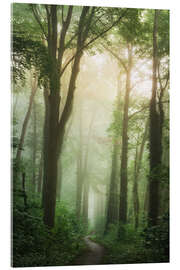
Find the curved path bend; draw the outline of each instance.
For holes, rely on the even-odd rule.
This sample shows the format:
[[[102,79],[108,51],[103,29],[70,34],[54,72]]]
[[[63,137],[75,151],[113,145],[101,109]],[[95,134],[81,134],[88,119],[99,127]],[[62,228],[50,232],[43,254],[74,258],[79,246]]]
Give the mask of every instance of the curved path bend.
[[[84,240],[87,246],[87,251],[85,251],[85,253],[81,255],[75,260],[74,265],[95,265],[100,264],[102,263],[102,259],[104,254],[104,248],[98,244],[94,242],[89,239],[89,236],[88,236],[84,238]]]

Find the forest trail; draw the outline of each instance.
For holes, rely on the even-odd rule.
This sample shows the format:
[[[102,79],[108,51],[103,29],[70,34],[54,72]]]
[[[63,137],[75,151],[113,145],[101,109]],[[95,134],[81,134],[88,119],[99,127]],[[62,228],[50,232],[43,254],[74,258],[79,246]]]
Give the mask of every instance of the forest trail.
[[[100,245],[94,242],[89,239],[90,236],[86,236],[84,239],[85,242],[87,246],[87,250],[75,260],[73,264],[76,265],[95,265],[100,264],[102,263],[102,259],[104,254],[104,248]]]

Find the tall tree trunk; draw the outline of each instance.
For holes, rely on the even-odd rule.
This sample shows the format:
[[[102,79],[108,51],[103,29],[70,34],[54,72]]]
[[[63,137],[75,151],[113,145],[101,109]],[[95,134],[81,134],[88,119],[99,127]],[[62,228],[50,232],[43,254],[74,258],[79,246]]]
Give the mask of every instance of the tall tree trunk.
[[[113,224],[117,223],[118,219],[118,194],[117,189],[118,191],[117,174],[117,151],[119,146],[117,144],[117,138],[121,137],[121,134],[115,134],[114,137],[113,148],[112,159],[112,163],[110,180],[110,184],[108,197],[107,204],[107,216],[105,228],[105,232],[103,233],[107,233],[109,225],[109,224]],[[116,110],[117,110],[120,117],[122,117],[121,108],[121,82],[120,84],[121,73],[119,73],[117,83],[118,83],[117,96],[117,106]]]
[[[24,143],[24,141],[28,125],[32,109],[32,106],[34,98],[35,95],[38,87],[37,81],[37,77],[36,75],[33,79],[33,75],[31,75],[31,94],[29,98],[29,104],[27,112],[25,116],[21,132],[19,144],[17,150],[16,159],[16,163],[18,167],[21,159],[21,157],[22,151]]]
[[[48,130],[45,131],[46,135],[44,151],[44,179],[43,196],[44,218],[44,224],[51,228],[54,226],[56,199],[57,181],[58,159],[62,149],[63,139],[64,139],[65,127],[72,110],[74,93],[76,86],[76,81],[79,71],[80,60],[83,53],[82,49],[88,34],[89,28],[89,24],[85,26],[84,21],[88,15],[89,7],[83,7],[82,10],[79,21],[77,33],[77,42],[76,53],[74,57],[68,89],[68,92],[65,105],[62,113],[60,117],[60,80],[64,68],[62,67],[65,48],[65,39],[71,20],[73,7],[69,6],[67,13],[66,19],[63,21],[60,35],[59,44],[57,44],[58,39],[57,32],[57,27],[58,23],[57,16],[57,5],[46,6],[48,25],[48,52],[50,63],[49,73],[50,93],[48,97],[48,104],[49,110],[48,121]],[[92,7],[92,11],[88,19],[91,21],[94,9]]]
[[[84,156],[83,169],[82,174],[84,187],[83,202],[83,215],[85,224],[88,225],[88,211],[89,203],[88,205],[89,199],[89,181],[87,177],[88,165],[89,147],[90,145],[92,132],[92,128],[95,115],[96,115],[96,111],[94,109],[92,116],[89,126],[89,128],[86,140],[86,150]]]
[[[83,150],[82,146],[83,144],[82,127],[82,103],[80,103],[79,108],[80,108],[79,125],[79,138],[78,147],[77,164],[77,176],[76,193],[76,215],[78,219],[80,218],[82,211],[82,205],[83,181]]]
[[[47,151],[48,139],[49,121],[49,102],[48,98],[49,94],[49,85],[47,81],[44,85],[44,92],[43,90],[44,96],[45,114],[44,120],[43,137],[43,177],[42,194],[42,207],[44,207],[45,193],[45,187],[46,189],[45,182],[45,176],[44,174],[45,168],[47,165],[47,157],[46,155]]]
[[[106,233],[110,224],[113,224],[117,223],[118,219],[118,207],[117,188],[117,150],[117,146],[114,142],[113,148],[112,159],[112,166],[111,171],[110,184],[109,197],[107,207],[107,216],[105,232]]]
[[[63,178],[62,171],[62,167],[61,154],[59,149],[59,153],[58,168],[58,175],[57,190],[57,198],[59,202],[61,198],[62,180],[62,176]],[[62,141],[66,141],[67,138],[71,129],[71,128],[73,121],[73,117],[71,117],[70,122],[68,124],[67,128],[65,130],[64,140]],[[63,147],[64,143],[62,146],[62,150],[60,151],[63,151]]]
[[[145,191],[144,200],[143,210],[144,218],[147,217],[149,206],[149,180],[146,185]]]
[[[37,146],[37,123],[36,108],[36,104],[34,99],[33,106],[33,167],[32,184],[32,190],[35,194],[36,188],[36,162]]]
[[[84,184],[83,202],[83,220],[86,227],[87,229],[88,225],[88,216],[89,200],[89,182],[86,178],[86,180]]]
[[[129,98],[131,86],[130,80],[131,81],[132,58],[132,48],[131,44],[128,44],[128,63],[126,81],[126,89],[124,107],[123,120],[122,141],[121,163],[120,174],[120,198],[119,215],[119,219],[120,223],[126,224],[127,220],[127,172],[128,152],[128,116]]]
[[[81,214],[82,198],[83,185],[82,168],[82,154],[80,149],[79,155],[77,159],[77,176],[76,193],[76,215],[78,219],[80,218]]]
[[[46,134],[47,144],[44,150],[44,180],[44,223],[50,228],[54,227],[55,210],[56,202],[56,188],[57,184],[58,154],[58,146],[59,136],[58,132],[59,124],[59,116],[60,96],[60,92],[59,71],[58,73],[56,62],[54,62],[51,67],[50,82],[50,94],[48,97],[49,108],[48,119],[48,130],[46,130]]]
[[[168,152],[169,149],[170,148],[165,145],[163,140],[164,130],[163,128],[164,124],[165,115],[163,103],[163,99],[167,86],[168,88],[169,76],[169,68],[167,71],[167,76],[164,85],[160,75],[160,62],[159,60],[158,71],[158,79],[160,87],[160,92],[158,106],[159,104],[159,112],[160,126],[160,130],[161,146],[160,144],[162,154],[161,160],[163,168],[167,170],[167,174],[168,174],[169,164],[168,160],[169,150]],[[167,176],[167,180],[160,183],[160,192],[159,197],[160,195],[160,200],[159,215],[162,216],[169,210],[169,179],[168,175]]]
[[[133,193],[134,210],[135,222],[135,229],[137,229],[139,225],[139,198],[138,191],[139,175],[141,167],[142,160],[144,149],[145,144],[147,137],[148,131],[148,127],[149,121],[147,121],[145,128],[145,129],[142,141],[140,146],[139,153],[138,150],[138,143],[136,149],[136,153],[134,169],[134,176]]]
[[[38,185],[37,190],[38,194],[41,194],[42,189],[43,175],[43,152],[42,150],[41,154],[39,167],[38,180]]]
[[[148,226],[152,226],[156,225],[158,221],[159,199],[159,178],[158,173],[160,172],[162,151],[161,146],[161,141],[160,120],[159,115],[157,109],[157,103],[156,99],[157,93],[157,63],[158,59],[157,36],[157,26],[159,10],[155,10],[154,18],[153,41],[153,67],[152,90],[152,95],[150,103],[150,165],[149,188],[149,201],[148,222]]]
[[[138,181],[137,176],[138,178],[137,171],[137,164],[138,160],[137,162],[138,156],[138,145],[137,143],[136,150],[134,166],[134,176],[133,193],[133,202],[134,210],[135,224],[135,228],[136,230],[139,224],[139,205],[138,188]]]

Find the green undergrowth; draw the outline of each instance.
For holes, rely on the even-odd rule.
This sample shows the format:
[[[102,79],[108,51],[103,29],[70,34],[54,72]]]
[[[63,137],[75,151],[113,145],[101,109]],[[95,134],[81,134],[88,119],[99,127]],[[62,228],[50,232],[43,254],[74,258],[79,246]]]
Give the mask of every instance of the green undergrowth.
[[[105,253],[102,264],[124,264],[147,263],[152,263],[169,262],[169,244],[168,223],[165,219],[161,224],[150,229],[141,229],[137,231],[130,225],[122,226],[120,230],[121,232],[118,237],[118,225],[110,225],[108,233],[104,235],[92,235],[90,239],[102,245],[105,249]]]
[[[73,211],[69,211],[63,203],[57,205],[56,224],[54,228],[49,231],[42,222],[42,210],[40,207],[40,202],[36,201],[28,202],[28,208],[24,209],[20,200],[16,198],[13,208],[13,213],[12,254],[12,261],[13,267],[22,267],[45,266],[58,266],[70,264],[85,248],[85,245],[83,240],[84,234],[84,228],[81,222],[78,222]]]

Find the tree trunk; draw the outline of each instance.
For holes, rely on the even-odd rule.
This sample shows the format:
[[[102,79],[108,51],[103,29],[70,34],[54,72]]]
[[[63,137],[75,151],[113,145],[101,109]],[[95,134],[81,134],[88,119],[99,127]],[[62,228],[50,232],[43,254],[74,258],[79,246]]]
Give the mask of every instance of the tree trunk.
[[[89,148],[90,143],[91,139],[92,129],[94,118],[96,114],[96,112],[94,109],[92,116],[89,126],[89,128],[86,140],[86,151],[84,155],[83,169],[82,174],[83,182],[84,186],[83,203],[83,215],[85,224],[88,225],[88,211],[89,203],[88,205],[89,199],[89,181],[87,177],[88,168],[88,164]]]
[[[157,23],[159,10],[155,10],[154,20],[153,39],[153,67],[152,90],[152,95],[150,103],[150,165],[149,188],[149,201],[148,222],[148,226],[150,227],[156,225],[158,221],[159,199],[159,178],[158,173],[160,172],[161,162],[162,149],[161,148],[161,139],[160,122],[159,115],[157,111],[157,103],[156,99],[157,91],[157,62],[158,58],[157,53],[158,53],[157,42]]]
[[[149,182],[147,182],[146,189],[145,190],[144,201],[144,205],[143,209],[144,213],[144,218],[148,216],[147,215],[149,207]]]
[[[45,114],[44,121],[43,138],[43,178],[42,195],[42,206],[44,209],[45,192],[45,181],[46,181],[44,173],[45,169],[46,166],[47,168],[47,155],[46,157],[48,143],[48,139],[49,121],[49,97],[48,99],[49,93],[49,86],[47,81],[44,86],[44,92],[43,90],[44,96]]]
[[[41,154],[39,167],[38,182],[38,186],[37,190],[38,194],[41,194],[42,188],[43,173],[43,152],[42,150]]]
[[[62,176],[63,178],[62,171],[62,167],[61,154],[59,149],[59,153],[58,168],[58,175],[57,190],[57,198],[59,202],[61,198],[62,180]],[[71,117],[70,122],[68,124],[67,128],[65,129],[65,133],[63,142],[64,143],[65,140],[66,142],[66,139],[68,136],[71,129],[71,128],[73,121],[73,117]],[[63,146],[64,144],[62,146],[61,152],[62,150],[63,152]]]
[[[134,166],[134,176],[133,193],[133,203],[134,209],[135,225],[135,229],[137,229],[139,224],[139,204],[138,187],[138,181],[137,176],[138,178],[137,171],[137,164],[138,160],[137,162],[138,156],[138,144],[136,147],[136,152]]]
[[[32,184],[32,190],[34,194],[36,190],[36,162],[37,146],[37,130],[36,125],[37,125],[36,121],[37,123],[36,110],[36,104],[34,99],[33,106],[33,167]]]
[[[33,76],[31,75],[31,94],[29,100],[29,104],[27,112],[25,116],[22,128],[19,144],[17,150],[16,159],[16,163],[18,167],[21,159],[21,155],[23,147],[25,137],[27,129],[27,128],[29,121],[32,109],[32,106],[34,98],[35,95],[38,87],[37,82],[37,76],[34,78],[32,78]]]
[[[107,216],[105,232],[106,233],[110,224],[116,224],[118,220],[118,210],[117,185],[117,149],[117,145],[114,143],[113,147],[112,162],[111,174],[110,183],[109,197],[108,201],[107,210]]]
[[[54,226],[56,199],[57,179],[58,159],[62,149],[63,139],[64,139],[65,127],[72,110],[74,93],[76,86],[76,81],[79,71],[79,66],[82,55],[82,49],[89,30],[89,25],[84,27],[84,21],[88,15],[89,7],[83,7],[79,21],[78,29],[76,53],[73,59],[74,59],[71,73],[66,101],[63,111],[60,118],[60,79],[62,75],[62,71],[63,57],[65,49],[65,39],[71,20],[73,7],[69,6],[66,18],[62,25],[59,42],[57,45],[58,38],[57,33],[58,20],[57,22],[57,5],[51,5],[46,7],[48,23],[48,51],[50,68],[49,69],[49,75],[50,93],[48,97],[48,102],[49,112],[47,118],[47,122],[48,130],[45,131],[44,163],[44,180],[43,195],[44,217],[44,224],[51,228]]]
[[[54,93],[53,92],[58,91],[56,90],[60,88],[54,89],[51,88],[51,93],[53,93],[51,96],[50,94],[49,103],[49,120],[48,122],[49,128],[47,132],[47,139],[48,143],[44,150],[44,157],[45,155],[44,164],[45,164],[44,169],[44,222],[47,226],[51,228],[54,227],[55,210],[56,202],[56,188],[57,184],[58,154],[58,132],[59,110],[59,104],[60,98],[58,98],[58,95],[54,95]]]
[[[23,196],[24,202],[24,206],[26,209],[28,205],[27,204],[27,196],[25,187],[26,177],[25,172],[23,172],[22,175],[22,186]]]
[[[76,215],[78,219],[79,219],[81,215],[82,205],[82,201],[83,183],[83,151],[82,147],[83,143],[82,128],[82,103],[80,103],[80,109],[79,126],[79,140],[78,147],[77,164],[77,176],[76,193]]]
[[[83,220],[86,227],[87,229],[88,227],[88,216],[89,200],[89,181],[88,183],[87,178],[84,184],[84,188],[83,199]]]
[[[127,172],[128,152],[128,116],[129,98],[131,86],[130,82],[131,80],[132,59],[132,47],[129,43],[128,46],[128,63],[126,81],[126,89],[125,98],[124,109],[123,120],[122,141],[121,164],[120,175],[120,200],[119,213],[119,217],[120,223],[126,224],[127,220]]]
[[[81,214],[82,198],[83,185],[82,168],[82,160],[81,151],[80,149],[79,155],[77,159],[77,176],[76,193],[76,215],[78,219],[80,218]]]
[[[149,121],[147,121],[145,128],[145,129],[142,141],[140,147],[139,154],[138,151],[138,144],[136,148],[136,153],[134,169],[134,177],[133,194],[134,207],[135,225],[135,229],[137,229],[139,225],[139,198],[138,191],[139,175],[141,167],[141,165],[144,149],[145,143],[147,138],[147,134]]]

